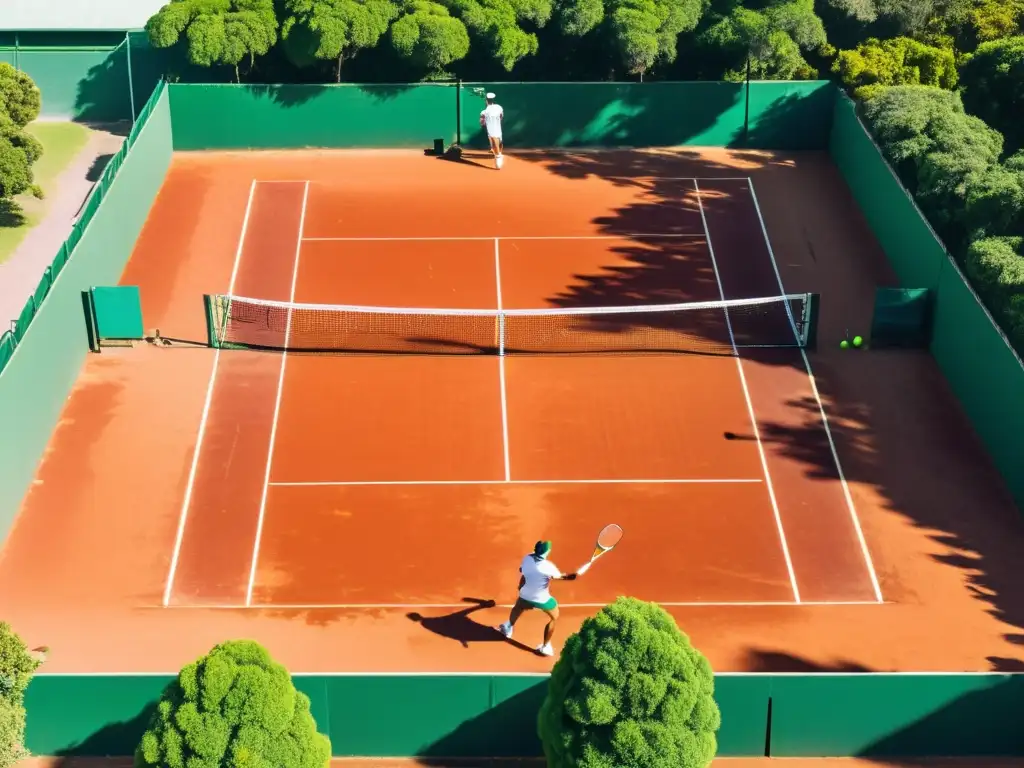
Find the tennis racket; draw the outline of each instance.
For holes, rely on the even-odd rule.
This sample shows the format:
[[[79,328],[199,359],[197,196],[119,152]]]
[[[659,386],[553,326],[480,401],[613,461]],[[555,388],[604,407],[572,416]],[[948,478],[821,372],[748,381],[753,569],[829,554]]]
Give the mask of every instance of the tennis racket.
[[[613,524],[609,524],[602,529],[598,536],[595,548],[590,560],[578,569],[577,574],[582,575],[587,571],[592,563],[598,558],[610,551],[618,544],[622,537],[623,531],[620,526]]]

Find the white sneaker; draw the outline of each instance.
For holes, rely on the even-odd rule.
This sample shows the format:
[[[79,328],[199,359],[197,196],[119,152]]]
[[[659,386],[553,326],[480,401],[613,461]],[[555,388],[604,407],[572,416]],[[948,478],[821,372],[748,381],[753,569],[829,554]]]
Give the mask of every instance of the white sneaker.
[[[498,155],[495,160],[496,167],[497,169],[501,169],[503,165],[504,159],[503,160],[503,155]]]
[[[498,630],[503,636],[507,638],[511,638],[513,634],[513,627],[507,622],[500,624]]]
[[[537,650],[541,655],[548,656],[554,656],[554,651],[552,645],[549,643],[538,646]]]

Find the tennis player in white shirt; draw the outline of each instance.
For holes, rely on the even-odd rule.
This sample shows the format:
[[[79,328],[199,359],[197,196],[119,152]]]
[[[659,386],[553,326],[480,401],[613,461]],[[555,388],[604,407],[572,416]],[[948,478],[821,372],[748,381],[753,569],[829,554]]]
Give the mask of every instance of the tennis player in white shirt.
[[[552,548],[552,541],[540,541],[535,544],[534,553],[524,556],[520,568],[521,577],[518,597],[511,610],[508,621],[499,626],[498,630],[507,638],[512,639],[514,625],[525,611],[536,608],[545,612],[549,619],[544,631],[543,643],[537,647],[538,653],[547,656],[552,656],[554,652],[551,643],[559,614],[558,603],[549,591],[550,582],[554,580],[576,580],[578,573],[562,574],[556,566],[548,558]]]
[[[503,139],[502,134],[503,108],[495,102],[496,94],[489,92],[486,95],[486,106],[480,114],[480,123],[486,130],[489,140],[491,151],[495,158],[495,165],[497,169],[501,169],[503,162]]]

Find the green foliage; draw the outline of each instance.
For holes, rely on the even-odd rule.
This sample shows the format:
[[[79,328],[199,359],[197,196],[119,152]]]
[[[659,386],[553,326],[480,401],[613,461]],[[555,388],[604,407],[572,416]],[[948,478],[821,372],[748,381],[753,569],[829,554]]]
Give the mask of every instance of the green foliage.
[[[1024,170],[1019,166],[1023,164],[1020,157],[1013,162],[990,166],[983,172],[968,179],[965,206],[965,224],[973,238],[1000,235],[1024,234]]]
[[[0,697],[0,768],[11,768],[20,760],[30,755],[24,746],[25,718],[25,711],[20,699],[12,700],[5,697]]]
[[[879,85],[888,86],[910,84],[928,85],[951,90],[956,87],[958,77],[953,49],[930,46],[907,37],[901,37],[882,41],[872,37],[853,50],[840,51],[833,66],[833,72],[839,75],[844,85],[854,90],[854,95],[860,97],[869,96],[870,92],[863,89]]]
[[[453,17],[445,6],[431,0],[408,0],[401,16],[390,28],[391,43],[395,50],[425,72],[436,74],[443,73],[448,65],[465,57],[470,50],[470,38],[465,25],[460,20]]]
[[[823,50],[827,44],[826,33],[821,19],[815,14],[813,0],[771,0],[758,10],[746,7],[736,0],[728,0],[726,8],[712,10],[709,16],[711,23],[701,36],[704,44],[720,49],[730,62],[729,68],[724,75],[724,79],[738,81],[745,79],[747,58],[749,53],[752,79],[813,79],[818,74],[804,57],[804,53]]]
[[[17,701],[21,700],[33,674],[39,666],[39,662],[33,658],[23,640],[13,630],[7,622],[0,622],[0,698]]]
[[[675,60],[677,53],[677,39],[680,34],[695,28],[701,14],[701,0],[611,0],[609,9],[612,33],[617,55],[629,74],[644,74],[657,63],[670,63]]]
[[[578,633],[569,637],[549,681],[548,692],[538,717],[538,730],[550,768],[703,768],[709,765],[717,749],[716,733],[721,723],[720,712],[713,698],[714,676],[709,662],[677,627],[672,617],[658,605],[629,598],[620,598],[593,617],[585,620]]]
[[[373,48],[387,32],[390,24],[398,15],[398,6],[389,0],[284,0],[283,5],[285,14],[281,26],[281,36],[284,49],[290,60],[299,66],[309,66],[319,60],[334,61],[334,80],[339,83],[344,62],[353,58],[362,50]]]
[[[219,644],[209,654],[186,666],[164,692],[151,722],[136,751],[135,764],[138,768],[219,768],[224,765],[239,768],[326,768],[330,759],[330,744],[326,736],[318,733],[310,711],[309,698],[296,690],[287,670],[273,660],[265,649],[253,641],[241,640]]]
[[[167,48],[183,43],[190,63],[201,66],[227,65],[233,67],[236,81],[240,80],[239,64],[247,59],[251,69],[257,56],[265,55],[277,41],[278,22],[273,0],[172,0],[147,21],[146,28],[150,42],[155,48]]]
[[[1019,349],[1024,348],[1024,238],[1016,236],[982,238],[973,242],[968,249],[964,261],[965,271],[978,293],[1010,340]]]
[[[4,112],[16,126],[23,128],[39,116],[41,108],[41,92],[29,75],[4,62],[0,64],[0,111]]]
[[[488,52],[506,71],[510,71],[520,60],[537,52],[539,45],[536,33],[526,31],[520,24],[527,22],[535,27],[543,27],[551,18],[553,11],[552,0],[448,0],[447,4]]]
[[[1017,36],[985,43],[966,59],[961,74],[964,91],[963,98],[965,106],[972,112],[994,128],[1004,133],[1010,148],[1017,149],[1024,146],[1024,36]]]
[[[42,191],[34,182],[31,166],[42,154],[42,143],[23,129],[27,124],[38,117],[41,107],[41,97],[39,89],[28,75],[17,70],[8,63],[0,63],[0,201],[28,191],[37,197],[42,197]],[[4,642],[1,636],[10,629],[5,625],[0,625],[8,629],[0,629],[0,642]]]

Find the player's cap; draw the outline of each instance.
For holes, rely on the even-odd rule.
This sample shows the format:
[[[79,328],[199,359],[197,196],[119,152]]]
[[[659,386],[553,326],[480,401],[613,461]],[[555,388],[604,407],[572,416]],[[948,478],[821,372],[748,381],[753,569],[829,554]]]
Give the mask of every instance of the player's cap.
[[[539,541],[535,544],[534,551],[534,556],[541,558],[546,558],[550,553],[553,545],[551,541]]]
[[[495,93],[489,91],[486,95],[487,100],[488,99],[495,99],[496,97]]]

